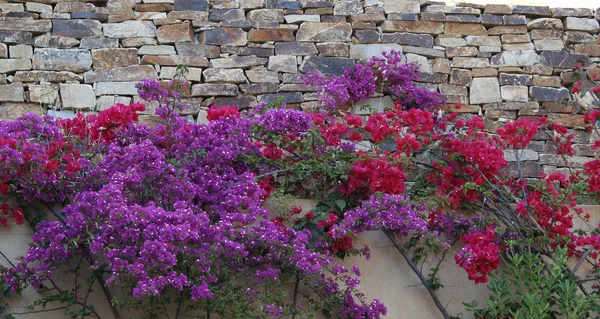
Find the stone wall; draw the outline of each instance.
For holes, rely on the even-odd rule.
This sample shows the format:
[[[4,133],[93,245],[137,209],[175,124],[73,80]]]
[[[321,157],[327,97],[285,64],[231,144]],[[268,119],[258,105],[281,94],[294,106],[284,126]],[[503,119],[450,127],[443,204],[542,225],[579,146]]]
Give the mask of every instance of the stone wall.
[[[364,59],[390,49],[402,50],[408,60],[422,65],[422,85],[446,94],[449,105],[464,104],[459,113],[484,115],[490,125],[524,116],[545,115],[566,125],[575,132],[576,166],[600,154],[588,145],[597,138],[581,130],[585,109],[590,103],[590,96],[584,96],[582,104],[569,103],[574,65],[583,61],[588,76],[600,73],[600,10],[498,5],[471,5],[447,6],[442,3],[395,0],[294,1],[272,0],[84,0],[71,1],[49,0],[0,0],[0,118],[13,118],[24,112],[47,112],[63,117],[72,117],[75,111],[98,111],[117,103],[137,101],[135,83],[145,77],[167,80],[173,78],[177,64],[189,64],[189,84],[185,93],[186,114],[198,121],[205,120],[205,108],[213,104],[246,106],[283,96],[289,104],[309,107],[315,104],[315,93],[301,83],[300,74],[307,70],[337,75],[356,59]],[[526,175],[536,176],[541,170],[551,171],[560,168],[560,161],[550,154],[554,146],[541,134],[524,155]]]

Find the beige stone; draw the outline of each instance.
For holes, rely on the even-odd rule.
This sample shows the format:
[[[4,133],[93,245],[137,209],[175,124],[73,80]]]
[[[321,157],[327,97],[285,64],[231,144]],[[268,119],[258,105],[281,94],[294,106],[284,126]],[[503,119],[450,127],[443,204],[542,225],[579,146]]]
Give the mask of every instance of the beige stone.
[[[41,85],[29,85],[29,97],[31,102],[38,103],[53,105],[58,97],[58,92],[53,86],[46,84]]]
[[[0,102],[24,102],[24,93],[23,84],[19,82],[16,82],[11,84],[5,85],[0,85]]]
[[[166,25],[159,27],[157,31],[157,35],[158,43],[164,43],[187,42],[193,42],[194,36],[193,28],[190,23],[185,23],[181,24]]]
[[[63,108],[72,109],[94,109],[96,104],[96,100],[94,90],[91,85],[64,83],[60,83],[60,92],[62,104]]]
[[[109,68],[129,66],[138,64],[138,50],[133,48],[107,48],[105,49],[92,50],[92,59],[94,68]]]

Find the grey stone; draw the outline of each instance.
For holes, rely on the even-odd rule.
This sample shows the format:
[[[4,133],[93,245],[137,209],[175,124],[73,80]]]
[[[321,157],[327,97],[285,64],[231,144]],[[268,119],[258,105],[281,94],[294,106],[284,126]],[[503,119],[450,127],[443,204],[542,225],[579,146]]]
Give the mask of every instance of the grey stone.
[[[257,100],[256,97],[252,96],[238,96],[236,97],[219,97],[214,100],[213,104],[219,106],[231,105],[235,105],[240,108],[242,108],[242,109],[251,107],[257,104]]]
[[[532,86],[530,89],[530,94],[533,100],[541,102],[549,101],[553,101],[566,100],[570,98],[570,94],[568,88],[560,88],[542,87]]]
[[[548,29],[563,30],[563,24],[561,20],[560,19],[552,18],[540,18],[532,20],[526,24],[529,30],[536,29]]]
[[[180,43],[175,43],[175,47],[178,55],[187,56],[199,56],[209,58],[218,58],[221,51],[218,46],[213,46],[201,44],[192,43],[188,42],[178,42]]]
[[[562,51],[547,51],[541,53],[542,63],[546,66],[556,68],[572,68],[582,63],[586,65],[590,63],[590,59],[586,56],[581,54],[570,54],[566,52]]]
[[[273,102],[277,99],[279,98],[283,98],[286,103],[300,103],[304,102],[304,98],[301,92],[294,92],[292,93],[282,93],[270,94],[260,95],[258,96],[258,100],[267,104],[269,104]]]
[[[386,0],[384,4],[384,9],[386,14],[401,13],[399,14],[409,13],[413,13],[417,14],[421,12],[420,5],[419,1],[406,1]]]
[[[334,7],[334,12],[333,10],[334,15],[338,15],[347,16],[357,14],[363,14],[363,8],[362,4],[360,0],[339,0],[341,1],[336,1]]]
[[[468,45],[475,46],[501,46],[502,44],[500,37],[496,36],[468,36],[465,38],[467,46]]]
[[[0,30],[0,42],[10,44],[28,44],[33,45],[34,43],[33,36],[31,32],[14,31],[10,31]]]
[[[449,14],[451,15],[446,15],[445,20],[449,22],[453,22],[472,23],[481,23],[482,20],[481,17],[475,15],[463,14]]]
[[[380,37],[379,33],[375,30],[357,30],[355,31],[354,32],[354,38],[358,41],[356,42],[364,44],[367,43],[375,43],[379,42],[380,38]]]
[[[524,102],[528,101],[528,87],[526,86],[519,86],[507,85],[501,87],[501,95],[503,100],[506,101],[520,101]]]
[[[513,74],[501,73],[500,76],[500,81],[501,85],[520,86],[531,86],[532,84],[532,76],[530,75]]]
[[[141,47],[140,47],[138,51],[139,56],[140,55],[175,55],[176,53],[175,49],[173,46],[169,45],[145,45]]]
[[[42,48],[37,48],[34,53],[33,62],[33,68],[41,70],[69,71],[76,72],[81,72],[90,69],[92,62],[92,57],[89,50],[77,49],[64,49]]]
[[[247,80],[242,69],[220,69],[211,68],[203,70],[204,81],[208,83],[243,83]]]
[[[493,56],[490,60],[490,64],[493,66],[524,66],[533,65],[540,62],[540,56],[533,50],[516,50],[514,51],[505,51]]]
[[[91,12],[73,12],[71,15],[71,19],[77,19],[96,20],[102,22],[106,22],[108,19],[108,14]]]
[[[191,81],[200,82],[202,79],[202,69],[200,68],[188,68],[188,72],[185,73],[184,76],[186,80]],[[163,67],[161,68],[160,77],[163,79],[173,79],[177,74],[177,68],[175,67]]]
[[[256,68],[254,69],[246,70],[246,75],[251,83],[257,83],[268,82],[273,83],[279,83],[279,80],[277,71],[269,71],[263,68]],[[284,74],[287,75],[289,74]]]
[[[532,150],[526,149],[525,149],[517,151],[519,152],[519,160],[522,161],[536,161],[540,158],[537,152]],[[506,161],[513,162],[517,161],[515,151],[513,150],[505,150],[504,153],[504,157]]]
[[[230,54],[240,56],[247,56],[268,57],[274,55],[274,49],[270,46],[266,48],[258,47],[241,47],[225,46],[221,46],[221,53]]]
[[[237,96],[239,93],[237,85],[233,84],[198,84],[192,86],[192,96]]]
[[[214,21],[230,21],[245,20],[245,13],[243,9],[223,9],[221,10],[211,10],[209,17],[209,20]]]
[[[482,14],[481,17],[481,23],[488,26],[492,26],[501,25],[503,24],[503,20],[502,16],[489,14]]]
[[[277,83],[264,82],[264,83],[241,84],[239,87],[243,94],[247,94],[254,95],[274,93],[278,91],[278,87]],[[286,91],[283,86],[280,91]],[[287,84],[290,85],[297,85],[295,84]],[[295,91],[300,91],[298,90],[292,90]]]
[[[105,82],[126,82],[139,81],[145,78],[150,78],[157,79],[158,77],[156,71],[153,66],[147,65],[136,65],[134,66],[118,67],[106,69],[98,69],[93,71],[89,71],[84,74],[85,81],[86,83]]]
[[[140,47],[144,45],[154,45],[158,44],[156,38],[152,37],[153,38],[147,37],[144,37],[140,38],[130,38],[122,39],[120,44],[124,47]]]
[[[467,44],[464,38],[442,38],[438,37],[435,41],[435,45],[446,47],[457,47],[466,46]]]
[[[527,22],[526,17],[522,15],[507,15],[503,16],[503,21],[505,25],[525,25]]]
[[[484,68],[489,67],[489,60],[486,58],[481,58],[461,57],[457,57],[453,59],[452,63],[452,67],[459,68]]]
[[[564,42],[561,40],[534,40],[535,49],[538,51],[559,51],[565,48],[564,46]]]
[[[315,55],[319,53],[314,43],[305,42],[307,43],[299,42],[276,42],[275,45],[275,55]]]
[[[208,0],[175,0],[174,3],[174,9],[178,11],[187,10],[204,11],[208,10]]]
[[[0,102],[24,102],[24,93],[23,84],[19,82],[16,82],[11,84],[5,85],[0,85]]]
[[[501,102],[502,100],[498,79],[496,78],[485,78],[473,78],[470,89],[470,104],[479,104]]]
[[[32,46],[26,45],[21,45],[23,44],[19,45],[10,46],[9,51],[9,57],[13,59],[31,59],[33,55],[33,50]]]
[[[201,33],[199,37],[200,41],[204,44],[211,45],[220,45],[241,46],[245,46],[248,41],[247,33],[241,29],[233,28],[214,28],[205,30]]]
[[[136,82],[100,82],[96,84],[96,96],[107,95],[117,95],[136,96],[137,94]]]
[[[80,44],[80,41],[75,38],[70,37],[56,36],[49,36],[43,35],[45,36],[40,36],[35,38],[35,47],[41,47],[64,48],[71,48],[76,46]]]
[[[594,15],[593,11],[592,9],[584,8],[552,8],[551,10],[554,18],[555,17],[560,18],[569,17],[593,17]]]
[[[256,9],[258,10],[253,10],[247,13],[246,18],[250,21],[265,21],[280,22],[278,23],[284,22],[284,11],[281,9]]]
[[[37,13],[48,12],[48,13],[53,11],[52,7],[51,5],[33,2],[28,2],[26,3],[27,11],[29,12],[33,12]]]
[[[49,71],[16,71],[13,81],[18,82],[55,82],[78,81],[82,81],[83,77],[77,74],[70,72],[63,71],[59,72]],[[0,69],[0,73],[4,73],[1,71]]]
[[[351,67],[354,63],[353,59],[342,58],[328,57],[312,56],[305,59],[301,67],[301,71],[305,72],[308,71],[316,72],[325,75],[341,75],[347,67]]]
[[[54,105],[58,96],[58,92],[55,88],[50,85],[29,85],[29,98],[31,102],[36,103],[49,104]]]
[[[52,29],[52,24],[51,20],[42,19],[36,20],[29,18],[5,18],[2,20],[0,20],[0,30],[13,31],[22,31],[36,33],[46,33]]]
[[[395,43],[403,45],[407,45],[432,48],[434,43],[433,36],[426,34],[399,33],[384,33],[382,36],[382,42],[387,43]]]
[[[402,46],[397,44],[351,44],[350,47],[350,59],[356,59],[367,60],[373,57],[383,58],[382,52],[384,51],[389,52],[393,50],[401,52],[402,50]]]
[[[260,58],[253,56],[240,56],[242,57],[211,59],[211,67],[216,68],[248,68],[252,66],[262,66],[267,65],[268,59],[264,58]]]
[[[291,73],[297,73],[298,71],[297,65],[297,61],[295,56],[287,55],[281,55],[277,56],[273,56],[269,57],[267,69],[273,71]]]
[[[320,15],[312,15],[301,14],[297,15],[285,15],[285,22],[288,24],[292,24],[306,22],[321,22],[320,17]]]
[[[567,17],[565,20],[565,30],[585,31],[595,33],[600,31],[600,26],[598,21],[594,19],[579,18],[573,17]]]
[[[517,6],[513,6],[512,11],[513,14],[523,14],[527,16],[550,16],[553,14],[548,6],[527,6],[515,5]]]
[[[94,90],[91,85],[80,84],[60,83],[60,92],[62,104],[62,108],[73,109],[94,109],[96,104],[96,99],[95,95]]]
[[[103,28],[104,36],[111,38],[130,38],[151,37],[155,37],[157,29],[154,24],[150,21],[126,21],[119,23],[111,23],[103,24]]]
[[[351,40],[352,29],[350,24],[345,22],[337,23],[327,23],[305,22],[301,24],[299,29],[296,34],[296,40],[302,42],[345,42]]]
[[[431,73],[431,68],[426,57],[410,53],[406,54],[406,62],[409,63],[414,63],[419,66],[419,71],[423,73]]]

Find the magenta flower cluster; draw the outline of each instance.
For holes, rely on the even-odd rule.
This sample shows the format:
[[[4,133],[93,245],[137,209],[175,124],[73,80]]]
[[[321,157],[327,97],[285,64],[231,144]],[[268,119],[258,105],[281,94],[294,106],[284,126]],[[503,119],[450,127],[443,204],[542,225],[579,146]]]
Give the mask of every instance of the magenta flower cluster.
[[[232,278],[249,281],[255,284],[237,287],[249,297],[241,305],[250,308],[256,303],[270,304],[263,310],[270,315],[279,316],[296,312],[301,307],[311,307],[317,311],[327,308],[347,318],[377,318],[386,312],[385,307],[376,300],[369,304],[357,290],[357,275],[336,264],[332,257],[310,250],[310,231],[282,230],[270,220],[262,201],[265,192],[243,160],[249,155],[262,156],[262,152],[251,139],[252,126],[261,125],[264,129],[302,133],[312,127],[312,119],[304,112],[283,109],[263,112],[249,112],[242,116],[224,116],[205,124],[191,124],[163,107],[158,112],[166,123],[152,127],[132,124],[119,132],[106,148],[101,161],[88,170],[83,189],[63,211],[64,220],[40,222],[29,252],[5,279],[15,291],[29,284],[36,285],[51,277],[60,266],[79,256],[89,256],[97,261],[92,267],[105,269],[109,274],[107,284],[124,288],[132,299],[144,299],[174,291],[190,310],[205,305],[201,301],[209,299],[212,311],[217,311],[220,300],[225,308],[231,306],[224,295],[217,293],[224,286],[233,285]],[[298,303],[295,308],[268,294],[260,293],[263,285],[273,286],[292,276],[297,277],[317,296],[326,301],[321,304]],[[145,80],[141,88],[145,98],[164,104],[165,93],[154,80]],[[58,133],[36,121],[40,131],[52,138]]]

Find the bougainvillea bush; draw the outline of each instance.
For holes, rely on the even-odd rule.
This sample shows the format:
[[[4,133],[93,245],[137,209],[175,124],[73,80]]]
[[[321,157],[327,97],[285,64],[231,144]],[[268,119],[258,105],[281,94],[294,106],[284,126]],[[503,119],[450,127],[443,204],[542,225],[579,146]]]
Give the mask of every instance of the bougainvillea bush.
[[[230,318],[263,318],[318,312],[342,318],[378,318],[387,311],[377,299],[369,304],[358,290],[357,269],[350,271],[336,263],[330,256],[311,250],[308,244],[310,232],[285,229],[270,221],[262,200],[266,194],[243,159],[263,154],[251,137],[252,127],[259,125],[265,129],[282,125],[280,118],[292,116],[304,118],[304,125],[295,127],[300,134],[311,127],[310,115],[291,110],[247,113],[242,116],[234,107],[209,110],[210,123],[203,125],[191,124],[174,112],[172,91],[161,88],[155,80],[144,80],[140,86],[140,96],[164,105],[156,111],[162,124],[152,127],[136,124],[142,104],[118,105],[94,116],[79,115],[73,120],[57,120],[28,115],[11,122],[1,122],[2,129],[8,131],[2,138],[2,164],[8,168],[3,176],[3,194],[19,196],[25,201],[47,204],[65,199],[68,193],[74,194],[70,204],[60,212],[53,209],[58,220],[37,222],[31,247],[25,256],[2,274],[3,281],[14,294],[29,286],[37,287],[51,281],[60,266],[73,265],[73,272],[85,266],[94,271],[88,282],[101,281],[102,285],[121,288],[127,297],[110,297],[115,317],[121,308],[141,310],[148,318],[163,318],[168,304],[178,305],[174,317],[195,316]],[[77,291],[64,293],[57,287],[60,293],[37,304],[59,301],[72,305],[70,316],[97,316],[94,308],[87,304],[87,295],[80,299]],[[289,286],[302,285],[302,295],[288,293]],[[16,208],[14,214],[16,223],[19,215]]]
[[[30,250],[9,269],[3,269],[2,283],[14,294],[29,286],[54,285],[52,279],[60,267],[93,270],[89,282],[98,282],[113,305],[113,315],[124,309],[139,309],[147,318],[165,317],[166,305],[175,305],[173,317],[194,316],[229,318],[300,317],[317,312],[333,318],[378,318],[387,312],[379,301],[368,302],[358,289],[360,269],[341,267],[334,258],[357,254],[369,257],[369,249],[356,244],[356,235],[369,230],[382,230],[424,285],[444,318],[452,318],[435,293],[445,285],[438,274],[443,258],[453,259],[474,283],[487,284],[492,295],[484,306],[465,300],[465,307],[479,318],[587,318],[598,312],[600,240],[597,224],[575,231],[574,220],[588,221],[575,202],[581,194],[597,192],[600,178],[599,159],[586,164],[583,172],[541,174],[533,178],[524,176],[521,158],[533,139],[544,139],[568,167],[574,137],[568,129],[543,117],[524,117],[495,129],[486,126],[482,118],[443,112],[444,98],[419,86],[417,66],[403,63],[401,53],[391,52],[352,67],[337,78],[308,73],[305,83],[316,88],[322,108],[311,112],[289,108],[285,103],[261,104],[245,111],[233,106],[212,106],[208,111],[208,124],[192,124],[177,115],[179,78],[167,89],[154,80],[144,80],[139,86],[140,97],[157,104],[158,126],[136,124],[142,104],[118,105],[95,116],[78,115],[74,120],[56,120],[28,115],[13,122],[1,122],[0,158],[8,173],[0,176],[3,193],[25,204],[39,204],[50,208],[56,221],[42,221],[18,207],[2,206],[4,214],[13,214],[15,222],[31,221],[36,230]],[[97,315],[85,296],[56,288],[59,293],[34,305],[58,301],[69,304],[71,317]],[[390,94],[396,104],[372,115],[358,115],[344,112],[376,94]],[[265,201],[293,197],[318,198],[318,207],[306,213],[298,206],[279,212],[265,210]],[[590,130],[596,130],[600,112],[591,109],[585,117]],[[51,204],[69,199],[67,207],[59,212]],[[106,287],[121,288],[123,297],[114,297]],[[432,255],[443,256],[433,263]],[[515,158],[510,165],[505,156]]]

